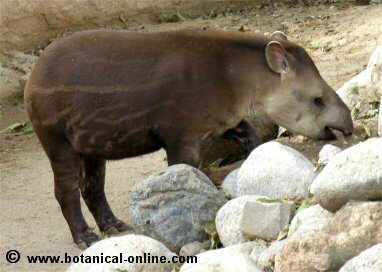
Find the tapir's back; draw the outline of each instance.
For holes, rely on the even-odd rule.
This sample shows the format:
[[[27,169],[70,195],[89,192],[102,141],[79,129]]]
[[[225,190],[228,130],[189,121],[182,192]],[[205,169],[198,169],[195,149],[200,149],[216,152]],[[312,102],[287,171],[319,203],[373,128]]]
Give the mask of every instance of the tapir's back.
[[[264,38],[234,33],[178,31],[151,33],[105,30],[94,30],[79,32],[54,42],[45,49],[32,74],[32,83],[44,87],[51,87],[61,85],[70,86],[81,85],[94,86],[98,87],[102,86],[131,85],[153,79],[153,71],[163,70],[168,66],[181,68],[184,63],[192,58],[192,62],[199,63],[218,62],[218,57],[224,57],[234,45],[234,40],[239,44],[240,40],[246,41],[251,40],[258,45],[259,49],[263,48],[267,40]],[[186,65],[193,65],[188,61]],[[204,56],[204,60],[199,58]]]
[[[240,47],[240,40],[254,42],[260,49],[266,43],[266,39],[259,37],[255,39],[248,35],[234,33],[177,31],[156,33],[149,33],[107,30],[96,30],[79,32],[54,42],[46,48],[33,69],[25,91],[25,96],[29,113],[34,121],[53,114],[64,116],[55,120],[67,119],[67,112],[74,114],[76,110],[81,110],[83,116],[91,114],[93,110],[108,105],[117,105],[122,102],[129,103],[127,109],[132,113],[142,109],[155,108],[160,100],[163,104],[176,104],[180,109],[183,99],[188,100],[183,107],[199,104],[208,102],[206,91],[212,92],[219,91],[220,101],[224,100],[224,94],[223,87],[217,85],[225,85],[225,67],[234,47]],[[201,95],[205,98],[201,101],[189,101],[196,98],[200,99]],[[228,94],[230,100],[233,94]]]

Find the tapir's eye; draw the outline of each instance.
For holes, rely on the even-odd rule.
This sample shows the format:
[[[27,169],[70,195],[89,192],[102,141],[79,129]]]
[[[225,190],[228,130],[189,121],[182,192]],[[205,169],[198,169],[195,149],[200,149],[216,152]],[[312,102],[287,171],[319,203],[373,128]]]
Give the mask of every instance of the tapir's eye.
[[[314,99],[314,104],[319,107],[323,107],[324,105],[324,103],[322,99],[323,98],[317,97],[315,98]]]

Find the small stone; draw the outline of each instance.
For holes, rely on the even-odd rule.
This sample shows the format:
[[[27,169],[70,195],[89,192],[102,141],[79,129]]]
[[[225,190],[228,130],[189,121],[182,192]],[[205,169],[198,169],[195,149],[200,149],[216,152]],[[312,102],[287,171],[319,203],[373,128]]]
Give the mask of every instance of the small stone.
[[[240,225],[239,223],[242,216],[242,212],[244,207],[247,202],[254,202],[260,198],[264,198],[263,196],[249,195],[236,198],[227,202],[224,206],[220,208],[216,216],[215,221],[216,229],[219,235],[220,240],[224,247],[243,243],[249,241],[249,239],[243,235],[240,229]]]
[[[207,250],[208,249],[209,249],[211,243],[208,241],[202,242],[196,241],[191,243],[190,243],[183,246],[180,250],[179,255],[182,256],[194,256]]]
[[[247,202],[244,206],[240,223],[240,229],[244,236],[251,239],[256,238],[267,240],[272,240],[276,239],[281,231],[285,229],[288,225],[295,208],[294,202],[288,201],[281,201],[269,202],[269,199],[264,198],[262,202],[262,198],[254,202]]]
[[[337,154],[342,151],[339,147],[329,144],[325,144],[322,148],[319,153],[319,158],[318,163],[321,164],[325,165]]]

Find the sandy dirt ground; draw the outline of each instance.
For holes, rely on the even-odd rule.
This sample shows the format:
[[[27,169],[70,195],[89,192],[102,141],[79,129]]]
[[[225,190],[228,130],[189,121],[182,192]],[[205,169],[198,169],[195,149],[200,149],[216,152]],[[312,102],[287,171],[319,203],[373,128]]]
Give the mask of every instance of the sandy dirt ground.
[[[0,271],[65,271],[69,264],[28,264],[25,255],[76,255],[81,252],[73,243],[67,226],[53,193],[53,179],[49,163],[34,134],[24,136],[0,135],[0,184],[1,194],[0,233],[1,237],[0,246]],[[378,44],[382,44],[382,5],[358,6],[339,3],[331,5],[322,5],[311,7],[295,7],[289,8],[282,6],[273,10],[268,7],[258,10],[244,10],[239,14],[228,14],[195,19],[144,27],[144,31],[155,31],[181,28],[239,30],[267,33],[282,29],[294,40],[305,46],[315,61],[324,78],[336,89],[350,78],[360,72],[367,63],[370,54]],[[126,195],[132,185],[161,170],[166,168],[165,153],[160,151],[155,153],[131,159],[109,162],[107,166],[107,196],[116,215],[123,220],[128,220]],[[16,122],[27,121],[21,91],[16,91],[0,86],[0,130]],[[295,147],[303,152],[311,159],[316,159],[318,150],[325,143],[308,140],[301,140],[298,136],[291,139],[283,139],[282,141]],[[21,261],[16,264],[8,264],[4,257],[5,251],[16,248],[21,254]],[[364,135],[361,128],[356,134],[345,142],[341,139],[335,143],[341,146],[348,146],[360,141]],[[83,210],[89,224],[95,228],[94,221],[83,204]]]

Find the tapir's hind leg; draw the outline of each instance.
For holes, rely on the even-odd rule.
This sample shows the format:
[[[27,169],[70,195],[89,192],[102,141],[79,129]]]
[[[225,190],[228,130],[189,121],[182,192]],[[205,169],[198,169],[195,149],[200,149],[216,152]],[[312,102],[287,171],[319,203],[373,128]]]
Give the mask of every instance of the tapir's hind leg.
[[[38,136],[49,158],[54,175],[54,186],[55,196],[61,207],[62,212],[69,226],[74,242],[81,248],[88,246],[99,239],[97,235],[90,230],[84,218],[81,210],[80,199],[79,180],[80,182],[82,159],[80,155],[74,151],[71,145],[63,136],[50,133],[35,126],[36,133]]]
[[[83,158],[83,174],[81,178],[80,186],[82,195],[90,211],[93,215],[101,231],[111,234],[122,232],[127,230],[128,226],[123,222],[115,217],[107,201],[104,190],[105,180],[105,167],[106,161],[102,159],[90,158]]]

